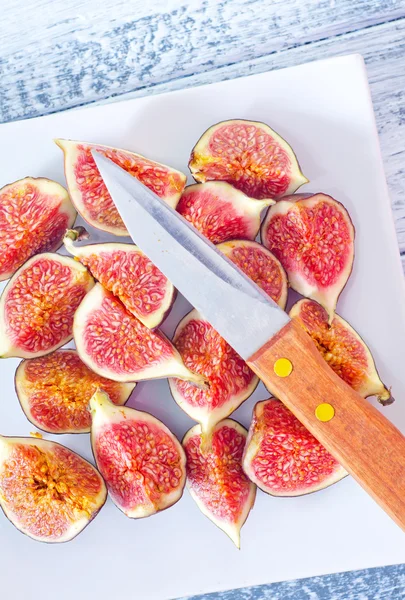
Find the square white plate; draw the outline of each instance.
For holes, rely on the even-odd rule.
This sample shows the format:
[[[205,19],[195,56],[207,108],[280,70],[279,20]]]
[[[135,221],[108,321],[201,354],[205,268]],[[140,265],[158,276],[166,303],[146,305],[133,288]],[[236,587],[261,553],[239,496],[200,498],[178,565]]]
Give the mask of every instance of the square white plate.
[[[50,177],[64,183],[62,154],[51,138],[62,137],[101,143],[134,150],[186,172],[190,149],[205,129],[213,123],[234,117],[267,122],[289,141],[296,152],[304,172],[311,181],[302,191],[327,192],[347,206],[357,229],[355,271],[340,299],[338,310],[368,341],[384,381],[392,387],[398,402],[383,412],[405,432],[405,382],[403,378],[405,334],[405,290],[391,208],[386,186],[366,74],[361,56],[353,55],[173,93],[52,115],[47,117],[3,125],[0,129],[0,186],[26,175]],[[237,551],[228,538],[202,515],[186,492],[177,506],[146,520],[130,521],[108,501],[96,520],[75,540],[63,546],[40,544],[22,535],[0,514],[0,560],[3,595],[15,598],[29,597],[35,589],[42,599],[93,598],[118,598],[161,599],[326,573],[405,562],[405,536],[352,479],[348,478],[331,488],[309,496],[292,499],[276,499],[259,492],[254,510],[242,531],[242,551]],[[139,384],[128,404],[150,411],[165,422],[180,438],[193,423],[171,399],[166,380]],[[23,415],[15,395],[13,380],[17,359],[0,361],[1,400],[0,405],[1,433],[9,435],[28,435],[33,428]],[[58,437],[57,439],[92,460],[88,435]],[[254,401],[268,397],[262,385],[234,416],[248,427]],[[163,328],[169,335],[187,308],[185,300],[178,301]],[[92,230],[95,239],[106,239]]]

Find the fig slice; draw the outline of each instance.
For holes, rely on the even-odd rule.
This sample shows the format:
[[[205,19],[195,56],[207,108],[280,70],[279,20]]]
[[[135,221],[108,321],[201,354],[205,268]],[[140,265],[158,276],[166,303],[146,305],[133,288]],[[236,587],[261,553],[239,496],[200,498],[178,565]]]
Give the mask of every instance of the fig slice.
[[[349,215],[343,205],[325,194],[319,193],[306,197],[296,195],[279,202],[269,210],[262,225],[261,232],[262,243],[279,259],[286,271],[291,287],[302,295],[320,303],[328,313],[330,322],[332,321],[338,298],[351,273],[354,257],[354,241],[355,231]]]
[[[252,198],[278,198],[294,192],[308,180],[301,172],[296,156],[288,143],[266,124],[247,120],[236,119],[221,122],[209,128],[201,137],[194,148],[190,157],[189,168],[196,181],[201,182],[216,180],[228,182]]]
[[[260,228],[260,215],[263,210],[275,202],[271,200],[253,200],[240,191],[225,182],[210,182],[203,184],[196,184],[187,186],[181,197],[176,210],[195,227],[198,231],[212,242],[216,244],[233,239],[243,239],[254,240]]]
[[[153,331],[148,329],[126,309],[120,300],[97,283],[80,305],[74,317],[74,339],[79,356],[88,367],[100,375],[114,381],[125,382],[169,377],[173,376],[190,381],[198,385],[205,386],[204,377],[190,371],[184,364],[179,353],[167,338],[158,330]]]
[[[247,435],[247,431],[238,423],[231,419],[226,419],[217,424],[213,431],[211,446],[208,452],[202,450],[203,446],[200,425],[196,425],[187,432],[182,442],[186,453],[187,461],[187,478],[186,483],[191,495],[203,514],[228,535],[235,545],[240,549],[240,531],[254,505],[256,493],[256,485],[251,482],[242,470],[242,457]]]
[[[304,299],[299,301],[291,308],[290,317],[298,319],[300,323],[309,334],[315,342],[318,349],[330,366],[340,377],[363,397],[376,396],[382,405],[388,405],[394,402],[389,389],[384,385],[379,376],[370,350],[360,336],[345,320],[335,313],[333,320],[330,325],[327,313],[324,308],[314,301]]]
[[[91,442],[96,462],[101,473],[105,479],[110,497],[119,509],[129,518],[143,518],[168,508],[177,502],[182,497],[186,476],[186,459],[182,446],[172,432],[160,421],[148,413],[125,407],[118,407],[112,404],[105,392],[99,391],[94,394],[90,402],[92,417]]]
[[[233,240],[218,245],[217,248],[223,253],[260,287],[284,310],[286,305],[288,292],[287,277],[284,269],[279,260],[267,249],[255,241]]]
[[[0,281],[9,279],[20,266],[33,255],[43,252],[54,251],[61,246],[64,233],[67,228],[72,226],[76,217],[76,212],[65,189],[57,183],[45,178],[37,178],[27,177],[0,188]]]
[[[88,461],[64,446],[54,442],[37,438],[11,437],[0,436],[0,504],[6,516],[21,532],[38,541],[55,543],[69,541],[79,534],[96,515],[106,501],[107,490],[101,475]]]
[[[56,351],[43,357],[23,360],[17,368],[15,379],[16,392],[23,410],[29,421],[39,429],[52,433],[90,433],[91,417],[88,407],[91,397],[99,388],[108,393],[113,403],[117,405],[122,405],[127,401],[135,386],[135,383],[118,383],[102,377],[91,371],[81,360],[74,349],[65,349]]]
[[[213,428],[217,423],[231,414],[245,400],[251,395],[258,384],[258,378],[249,368],[243,360],[201,315],[197,310],[193,310],[180,321],[175,332],[173,342],[182,357],[184,362],[193,372],[199,373],[208,381],[209,389],[201,389],[188,382],[173,378],[169,380],[170,389],[176,403],[194,420],[201,424],[204,440],[208,441]]]
[[[258,402],[255,406],[242,461],[244,472],[262,491],[274,496],[300,496],[323,489],[340,480],[348,474],[345,470],[286,407],[278,399],[273,398]]]
[[[82,235],[78,230],[69,230],[64,239],[65,248],[89,269],[93,277],[101,283],[103,287],[111,292],[120,299],[127,309],[145,325],[149,328],[155,328],[165,319],[175,299],[175,288],[161,272],[146,256],[138,247],[132,244],[116,243],[103,243],[78,246],[72,243]]]
[[[56,139],[56,143],[64,152],[65,175],[70,195],[75,207],[85,221],[96,228],[118,236],[125,236],[129,235],[97,168],[91,150],[99,152],[117,164],[148,187],[171,206],[175,208],[186,183],[186,176],[182,173],[165,165],[156,162],[136,153],[103,145],[60,139]]]
[[[31,358],[45,355],[63,345],[72,338],[73,317],[76,309],[85,295],[94,286],[94,280],[85,267],[73,259],[54,253],[42,253],[31,258],[15,273],[6,286],[0,299],[0,358],[12,357]]]

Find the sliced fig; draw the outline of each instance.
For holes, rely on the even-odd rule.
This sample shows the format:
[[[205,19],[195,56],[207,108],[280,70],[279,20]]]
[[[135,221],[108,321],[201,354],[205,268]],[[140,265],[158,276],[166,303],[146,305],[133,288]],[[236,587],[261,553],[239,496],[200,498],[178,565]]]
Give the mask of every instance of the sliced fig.
[[[102,377],[91,371],[81,360],[75,350],[71,349],[57,351],[42,357],[22,361],[17,369],[15,379],[16,390],[22,409],[29,420],[39,429],[52,433],[86,433],[90,431],[91,417],[88,408],[89,402],[93,394],[99,389],[103,389],[109,396],[114,404],[123,405],[128,399],[135,386],[135,383],[118,383]]]
[[[84,299],[76,312],[74,320],[74,339],[79,356],[88,367],[103,377],[122,382],[146,380],[174,376],[204,386],[206,382],[202,376],[192,372],[185,366],[178,351],[160,331],[149,330],[125,308],[122,302],[98,283]]]
[[[234,240],[217,245],[218,249],[222,252],[246,274],[251,279],[260,287],[283,309],[285,309],[288,292],[287,277],[284,269],[279,260],[268,250],[260,244],[254,241]]]
[[[73,243],[80,235],[77,230],[69,230],[64,239],[65,248],[88,268],[94,278],[121,300],[125,307],[148,328],[155,328],[163,321],[175,299],[175,289],[165,276],[153,264],[138,247],[132,244],[116,243],[106,243],[78,246]]]
[[[86,294],[94,284],[94,280],[85,267],[73,259],[53,253],[43,253],[30,258],[12,277],[5,288],[0,299],[0,358],[12,357],[31,358],[45,355],[63,345],[72,338],[73,318],[76,309]]]
[[[202,234],[212,242],[216,244],[232,239],[243,239],[254,240],[260,228],[260,217],[262,210],[275,202],[271,200],[253,200],[240,191],[225,182],[210,182],[203,184],[196,184],[187,186],[181,197],[176,210],[196,228]]]
[[[242,470],[242,456],[246,441],[247,432],[240,424],[233,420],[227,419],[217,424],[213,431],[211,446],[208,452],[202,450],[203,446],[200,425],[196,425],[187,432],[182,442],[186,453],[187,461],[187,487],[202,513],[229,536],[236,546],[240,549],[240,531],[254,505],[256,493],[256,487],[248,478]]]
[[[97,151],[110,159],[142,182],[175,209],[186,182],[186,176],[181,172],[132,152],[103,145],[57,139],[56,144],[64,151],[65,169],[65,175],[70,195],[77,210],[88,223],[101,230],[120,236],[127,236],[128,233],[96,166],[91,151]]]
[[[97,391],[90,402],[92,416],[91,439],[95,460],[106,482],[109,494],[118,508],[131,518],[140,518],[150,516],[175,504],[182,497],[186,476],[186,458],[182,447],[172,432],[160,421],[148,413],[139,411],[126,407],[115,407],[104,392]]]
[[[244,471],[250,479],[263,491],[274,496],[300,496],[323,489],[340,480],[348,474],[345,470],[286,407],[278,399],[273,398],[258,402],[255,406],[242,461]]]
[[[291,287],[304,296],[315,300],[323,306],[328,313],[330,323],[333,318],[337,300],[351,273],[354,256],[354,241],[355,231],[349,215],[343,205],[325,194],[319,193],[309,197],[293,196],[287,200],[283,200],[270,208],[262,225],[261,232],[262,243],[279,259],[286,271]]]
[[[32,256],[42,252],[53,251],[60,247],[66,229],[72,226],[76,217],[76,212],[65,189],[57,183],[45,178],[35,178],[27,177],[0,188],[0,281],[10,278],[19,267]]]
[[[208,439],[215,425],[220,421],[228,416],[245,400],[252,394],[258,383],[258,378],[249,368],[243,360],[196,310],[193,310],[180,321],[174,335],[173,342],[187,367],[204,377],[208,381],[209,389],[201,389],[188,382],[173,378],[169,380],[170,389],[176,403],[193,419],[201,424],[203,436]]]
[[[189,165],[192,174],[198,183],[211,180],[226,181],[242,191],[250,197],[259,199],[268,198],[278,198],[294,192],[308,180],[301,172],[296,156],[288,143],[266,124],[247,120],[236,119],[221,122],[209,128],[198,141],[191,154]]]
[[[390,391],[382,382],[377,372],[373,358],[369,349],[365,343],[355,330],[345,320],[335,313],[333,320],[329,325],[328,315],[324,308],[314,301],[303,299],[295,304],[290,311],[290,317],[299,319],[299,321],[315,342],[318,349],[330,366],[343,380],[364,397],[376,396],[382,405],[392,404],[394,400],[391,395]]]
[[[0,436],[0,504],[6,516],[21,532],[38,541],[55,543],[69,541],[81,532],[84,528],[96,515],[105,502],[107,491],[101,475],[90,463],[71,450],[57,443],[37,438],[11,437]]]

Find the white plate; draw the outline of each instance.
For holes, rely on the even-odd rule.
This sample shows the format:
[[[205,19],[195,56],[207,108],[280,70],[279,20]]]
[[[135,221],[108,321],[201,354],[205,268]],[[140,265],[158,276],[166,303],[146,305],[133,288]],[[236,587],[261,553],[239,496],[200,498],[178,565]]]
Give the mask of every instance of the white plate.
[[[62,137],[90,141],[131,149],[185,171],[192,146],[207,126],[224,119],[241,118],[263,121],[271,125],[292,144],[311,183],[301,190],[329,193],[347,206],[357,229],[355,271],[340,299],[338,310],[369,342],[383,379],[391,385],[398,402],[383,412],[405,432],[405,384],[403,379],[405,332],[405,288],[364,63],[359,55],[353,55],[178,92],[52,115],[47,117],[3,125],[0,129],[0,186],[26,175],[50,177],[64,183],[62,155],[51,138]],[[130,521],[108,501],[98,517],[76,540],[61,546],[39,544],[22,535],[0,514],[0,559],[3,595],[15,598],[29,597],[34,589],[43,598],[118,598],[161,599],[359,568],[405,562],[405,536],[352,479],[348,478],[327,490],[301,498],[277,500],[259,492],[255,508],[242,531],[242,551],[236,551],[229,539],[200,513],[187,492],[175,507],[147,520]],[[153,412],[180,436],[193,424],[171,399],[166,380],[139,384],[129,404]],[[1,400],[0,407],[1,432],[8,435],[27,435],[34,428],[23,415],[14,392],[13,377],[17,359],[0,361]],[[58,440],[91,459],[88,436],[58,436]],[[254,401],[268,397],[262,386],[234,415],[247,426]],[[184,300],[177,303],[163,329],[170,335],[187,306]]]

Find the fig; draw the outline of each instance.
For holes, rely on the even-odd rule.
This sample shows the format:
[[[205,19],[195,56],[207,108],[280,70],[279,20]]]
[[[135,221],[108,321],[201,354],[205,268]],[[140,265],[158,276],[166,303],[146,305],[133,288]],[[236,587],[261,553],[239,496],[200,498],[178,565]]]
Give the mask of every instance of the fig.
[[[287,277],[285,271],[280,262],[271,252],[255,241],[233,240],[218,245],[217,248],[222,252],[273,299],[282,309],[285,309],[288,292]]]
[[[42,357],[23,360],[17,368],[15,379],[16,391],[22,408],[29,421],[40,429],[52,433],[90,433],[91,418],[88,406],[91,397],[99,388],[105,390],[115,405],[122,405],[127,401],[136,384],[131,383],[118,383],[99,376],[90,370],[81,360],[74,349],[66,349],[57,351]]]
[[[10,278],[19,267],[32,256],[42,252],[53,251],[60,247],[66,229],[72,226],[76,217],[76,212],[65,189],[57,183],[48,179],[27,177],[0,188],[0,281]]]
[[[209,441],[211,432],[217,423],[228,416],[245,400],[251,395],[258,384],[258,378],[249,368],[243,360],[201,315],[197,310],[193,310],[180,321],[175,332],[173,342],[179,352],[186,366],[196,373],[200,373],[207,380],[209,385],[208,389],[201,389],[186,381],[174,378],[169,379],[170,390],[176,403],[193,419],[201,424],[204,439]]]
[[[53,253],[43,253],[30,258],[12,277],[5,288],[0,299],[0,358],[11,357],[31,358],[45,355],[63,345],[72,338],[73,318],[75,311],[85,295],[95,283],[85,267],[73,259]]]
[[[287,408],[278,399],[272,398],[257,403],[254,408],[253,415],[243,456],[242,464],[245,474],[261,489],[272,496],[300,496],[323,489],[340,480],[348,474],[344,469]]]
[[[382,382],[377,372],[373,358],[369,349],[357,332],[342,318],[335,313],[333,320],[329,325],[328,315],[323,307],[314,301],[304,299],[297,302],[292,308],[289,315],[293,318],[298,318],[299,322],[314,340],[318,349],[330,366],[340,377],[363,397],[376,396],[382,405],[392,404],[394,400],[391,395],[390,391]]]
[[[56,143],[64,152],[65,175],[70,195],[75,207],[85,221],[96,228],[118,236],[127,236],[128,233],[97,168],[91,152],[95,150],[110,159],[142,182],[175,209],[186,182],[186,176],[181,172],[132,152],[103,145],[58,139]]]
[[[201,425],[196,425],[187,432],[183,440],[183,445],[187,459],[187,478],[186,483],[191,495],[203,514],[228,535],[238,548],[240,548],[240,531],[254,505],[256,493],[256,485],[251,482],[242,470],[242,456],[246,441],[247,432],[240,424],[233,420],[227,419],[217,424],[213,431],[211,446],[208,452],[202,451]]]
[[[105,502],[107,493],[103,479],[97,470],[87,461],[71,450],[57,443],[37,438],[11,437],[0,436],[0,504],[6,516],[21,532],[38,541],[55,543],[69,541],[79,534],[96,515]]]
[[[262,210],[275,202],[271,200],[253,200],[227,183],[217,181],[187,186],[181,197],[176,210],[196,228],[202,234],[212,242],[216,244],[233,239],[243,239],[254,240],[260,228],[260,217]]]
[[[77,309],[74,319],[74,339],[79,356],[90,369],[102,376],[120,382],[136,381],[174,376],[204,386],[206,382],[202,376],[191,372],[184,364],[179,353],[171,343],[159,330],[153,331],[146,327],[127,310],[120,300],[97,283]]]
[[[332,321],[338,298],[351,273],[354,256],[354,228],[349,215],[343,205],[325,194],[319,193],[306,197],[297,195],[281,201],[269,209],[261,229],[262,243],[279,259],[286,271],[291,287],[303,296],[315,300],[323,306],[329,315],[329,322]]]
[[[182,446],[171,431],[160,421],[148,413],[139,411],[126,407],[117,407],[111,403],[106,393],[98,390],[90,401],[92,418],[91,437],[92,446],[96,462],[101,473],[105,479],[110,497],[119,509],[129,518],[143,518],[168,508],[177,502],[182,497],[186,476],[186,459]]]
[[[249,196],[256,199],[271,198],[278,198],[294,192],[308,180],[301,172],[296,156],[288,143],[265,123],[236,119],[221,122],[209,128],[198,141],[191,154],[189,165],[190,170],[196,181],[201,182],[216,180],[228,182]]]
[[[66,249],[88,268],[94,278],[100,282],[104,287],[120,299],[127,309],[145,325],[149,328],[155,328],[162,322],[169,311],[174,301],[175,293],[174,287],[162,273],[153,264],[138,247],[132,244],[116,243],[105,243],[77,246],[72,242],[79,238],[81,234],[76,230],[69,230],[66,235],[64,241]]]

